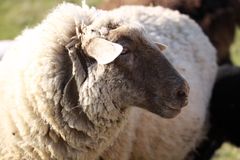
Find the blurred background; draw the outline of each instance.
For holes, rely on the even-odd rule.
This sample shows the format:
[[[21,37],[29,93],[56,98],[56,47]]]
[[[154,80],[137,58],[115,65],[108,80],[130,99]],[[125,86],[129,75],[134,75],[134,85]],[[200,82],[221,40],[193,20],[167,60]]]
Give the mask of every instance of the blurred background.
[[[95,6],[104,9],[110,9],[125,4],[160,5],[174,9],[176,9],[183,13],[187,14],[197,22],[202,27],[204,31],[209,37],[211,41],[217,49],[219,57],[218,64],[229,63],[240,66],[240,28],[239,30],[240,22],[240,0],[110,0],[87,0],[87,3],[91,6]],[[0,40],[10,40],[15,38],[23,29],[32,27],[38,23],[58,4],[62,2],[62,0],[0,0]],[[215,154],[212,160],[240,160],[240,149],[226,142]],[[64,1],[75,3],[81,3],[80,0],[66,0]]]

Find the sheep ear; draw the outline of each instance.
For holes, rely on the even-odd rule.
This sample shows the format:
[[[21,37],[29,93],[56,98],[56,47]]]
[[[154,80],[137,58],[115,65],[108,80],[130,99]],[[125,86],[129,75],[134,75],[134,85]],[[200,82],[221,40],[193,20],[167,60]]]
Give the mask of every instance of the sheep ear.
[[[124,48],[120,45],[116,43],[111,42],[101,38],[95,38],[90,41],[90,42],[86,47],[87,54],[92,57],[100,64],[106,64],[110,63],[120,55],[123,49]]]
[[[164,51],[168,46],[164,44],[156,42],[155,43],[158,47],[160,50],[160,51]]]

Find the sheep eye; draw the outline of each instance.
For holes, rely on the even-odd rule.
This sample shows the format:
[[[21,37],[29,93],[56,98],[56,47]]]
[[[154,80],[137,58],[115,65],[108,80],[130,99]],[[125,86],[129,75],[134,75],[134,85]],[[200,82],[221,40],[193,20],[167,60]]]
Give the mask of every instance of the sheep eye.
[[[127,47],[123,47],[123,49],[121,53],[121,55],[125,55],[129,53],[130,51]]]

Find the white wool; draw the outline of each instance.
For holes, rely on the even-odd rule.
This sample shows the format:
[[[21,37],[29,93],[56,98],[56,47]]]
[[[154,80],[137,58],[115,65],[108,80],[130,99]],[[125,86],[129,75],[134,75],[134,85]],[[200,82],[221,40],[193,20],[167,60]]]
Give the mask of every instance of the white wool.
[[[0,65],[0,84],[2,85],[0,89],[0,106],[1,110],[0,115],[0,159],[50,159],[56,157],[59,159],[95,159],[104,151],[102,155],[103,159],[121,159],[126,160],[130,158],[140,159],[181,160],[193,149],[203,137],[205,129],[204,123],[207,115],[207,107],[211,93],[217,70],[215,50],[196,23],[184,15],[179,14],[177,11],[173,11],[159,7],[128,6],[108,12],[100,11],[93,8],[81,7],[72,4],[64,3],[56,9],[39,25],[31,30],[27,30],[15,40],[14,46],[7,53]],[[125,23],[135,21],[140,22],[145,28],[147,34],[149,34],[153,41],[162,43],[168,46],[164,53],[169,60],[183,77],[188,81],[190,88],[189,103],[187,107],[183,109],[179,116],[173,119],[164,119],[147,111],[135,108],[131,109],[128,118],[127,124],[107,124],[113,127],[109,132],[100,130],[109,126],[101,126],[102,122],[99,120],[99,133],[91,133],[98,141],[95,143],[82,142],[74,132],[68,132],[67,125],[65,132],[60,132],[56,134],[53,130],[59,130],[58,117],[54,117],[55,113],[49,106],[55,107],[60,97],[60,93],[51,91],[60,86],[56,86],[58,79],[55,77],[56,72],[61,79],[61,72],[64,68],[53,63],[47,64],[44,63],[46,59],[53,58],[60,63],[64,63],[60,51],[64,49],[64,45],[75,30],[75,24],[83,22],[87,25],[105,13],[117,20]],[[124,119],[124,117],[116,117],[117,113],[113,110],[112,115],[115,119]],[[89,103],[89,99],[82,99],[83,103]],[[85,145],[92,147],[89,152],[88,148],[81,147]],[[74,125],[74,119],[69,123],[70,127]],[[49,139],[42,139],[43,135],[48,135]],[[58,141],[60,136],[64,141]],[[37,64],[32,62],[38,60]],[[50,127],[48,123],[54,124]],[[97,97],[99,93],[94,93]],[[114,138],[115,142],[111,145]],[[87,96],[88,93],[82,93]],[[121,131],[120,135],[117,134]]]
[[[11,47],[12,43],[12,41],[10,40],[5,40],[3,41],[4,40],[0,41],[0,61],[2,57],[7,50],[7,49]]]

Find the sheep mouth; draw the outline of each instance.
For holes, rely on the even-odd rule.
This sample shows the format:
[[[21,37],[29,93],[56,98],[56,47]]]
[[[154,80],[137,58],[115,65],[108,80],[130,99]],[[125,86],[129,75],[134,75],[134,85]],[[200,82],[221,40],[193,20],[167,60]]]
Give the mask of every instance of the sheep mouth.
[[[153,113],[158,115],[159,116],[163,118],[167,118],[167,119],[176,117],[181,111],[181,107],[174,107],[167,105],[163,104],[159,105],[154,104],[156,105],[151,105],[151,106],[147,108],[145,108],[149,111]]]
[[[181,111],[181,108],[176,108],[168,106],[164,105],[166,106],[161,106],[160,112],[159,115],[164,118],[173,118],[177,116]]]
[[[176,102],[176,103],[169,101],[164,101],[159,97],[155,97],[154,99],[150,98],[146,101],[144,102],[146,103],[141,103],[133,106],[137,106],[157,115],[163,118],[167,118],[168,119],[176,117],[181,111],[183,107],[187,105],[187,103],[182,103]]]

